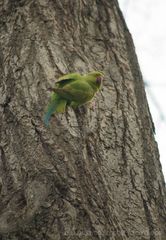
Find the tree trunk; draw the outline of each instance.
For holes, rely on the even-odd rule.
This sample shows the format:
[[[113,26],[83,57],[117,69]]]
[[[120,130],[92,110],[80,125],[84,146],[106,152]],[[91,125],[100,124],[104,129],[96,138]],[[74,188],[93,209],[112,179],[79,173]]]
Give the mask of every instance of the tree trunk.
[[[116,0],[40,0],[36,1],[20,0],[14,1],[2,0],[0,4],[0,95],[0,232],[0,240],[42,240],[96,239],[126,240],[141,239],[164,240],[166,235],[166,193],[157,146],[153,134],[154,130],[145,94],[143,81],[138,64],[131,36],[126,26]],[[104,72],[105,78],[102,90],[95,98],[95,111],[87,105],[75,110],[70,109],[64,114],[58,114],[52,117],[49,129],[43,125],[43,117],[49,97],[49,87],[54,87],[57,77],[69,72],[76,72],[85,73],[93,70],[100,70]]]

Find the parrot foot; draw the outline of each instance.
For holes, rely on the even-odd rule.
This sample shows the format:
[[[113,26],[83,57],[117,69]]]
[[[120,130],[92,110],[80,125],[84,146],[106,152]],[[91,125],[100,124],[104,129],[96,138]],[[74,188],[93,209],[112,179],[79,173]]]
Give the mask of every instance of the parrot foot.
[[[55,93],[55,88],[50,87],[49,86],[48,91],[54,91]]]
[[[96,108],[96,102],[95,101],[90,103],[90,107],[94,112]]]

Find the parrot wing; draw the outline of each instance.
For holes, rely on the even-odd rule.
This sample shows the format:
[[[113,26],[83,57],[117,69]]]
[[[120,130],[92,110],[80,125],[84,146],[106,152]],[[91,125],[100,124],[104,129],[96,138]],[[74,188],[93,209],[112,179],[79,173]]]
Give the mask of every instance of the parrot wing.
[[[70,84],[70,83],[80,79],[83,77],[78,73],[70,73],[72,74],[67,74],[59,78],[55,85],[61,88],[68,84]]]
[[[56,93],[63,98],[69,101],[73,101],[78,103],[83,104],[91,100],[93,97],[95,93],[93,90],[93,88],[86,82],[81,80],[77,80],[77,81],[72,82],[66,85],[62,88],[60,88],[54,89],[55,93]]]

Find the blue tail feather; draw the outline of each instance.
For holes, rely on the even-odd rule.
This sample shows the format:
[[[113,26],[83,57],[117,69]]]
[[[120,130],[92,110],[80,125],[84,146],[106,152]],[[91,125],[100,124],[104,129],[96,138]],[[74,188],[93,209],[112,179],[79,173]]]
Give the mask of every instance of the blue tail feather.
[[[56,110],[57,102],[58,101],[55,100],[51,101],[51,102],[48,107],[46,114],[44,116],[44,122],[47,127],[48,127],[51,116],[55,111]]]

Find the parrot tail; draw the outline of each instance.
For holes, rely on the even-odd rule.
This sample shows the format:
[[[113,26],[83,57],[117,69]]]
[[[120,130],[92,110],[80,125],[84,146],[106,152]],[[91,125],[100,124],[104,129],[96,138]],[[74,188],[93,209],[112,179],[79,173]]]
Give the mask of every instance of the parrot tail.
[[[58,113],[62,112],[61,113],[65,111],[66,106],[67,102],[66,100],[61,98],[54,93],[51,98],[51,100],[47,108],[47,110],[44,116],[44,122],[47,127],[48,127],[49,123],[51,117],[54,112],[60,112]]]

